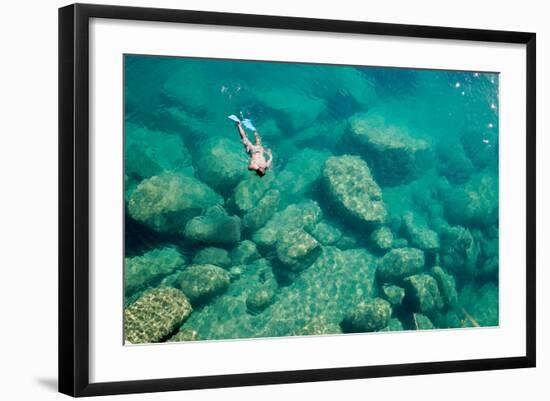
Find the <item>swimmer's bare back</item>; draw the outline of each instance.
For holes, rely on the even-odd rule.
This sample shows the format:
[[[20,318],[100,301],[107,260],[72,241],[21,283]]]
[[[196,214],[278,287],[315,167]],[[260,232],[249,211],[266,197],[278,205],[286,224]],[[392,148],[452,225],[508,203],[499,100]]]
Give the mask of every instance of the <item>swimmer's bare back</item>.
[[[261,143],[261,138],[256,130],[254,133],[255,137],[255,143],[253,144],[249,139],[240,121],[236,121],[236,125],[242,142],[246,151],[250,156],[250,161],[248,167],[249,170],[254,171],[261,177],[265,175],[266,171],[272,167],[272,155],[271,150],[263,147]],[[269,160],[266,160],[265,153],[269,156]]]

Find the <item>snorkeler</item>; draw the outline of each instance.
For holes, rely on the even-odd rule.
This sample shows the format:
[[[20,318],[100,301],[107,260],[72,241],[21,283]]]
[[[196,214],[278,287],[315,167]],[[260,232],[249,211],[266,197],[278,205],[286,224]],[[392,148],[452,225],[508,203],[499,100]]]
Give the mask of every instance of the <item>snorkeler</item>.
[[[250,155],[250,161],[248,165],[248,170],[254,171],[261,177],[265,175],[266,171],[272,167],[272,161],[273,159],[271,150],[262,146],[261,139],[258,132],[249,119],[246,119],[241,122],[235,115],[228,116],[228,118],[235,122],[242,142],[245,147],[246,152]],[[246,128],[254,131],[255,139],[255,145],[250,141],[243,127],[243,123]],[[268,154],[270,160],[266,160],[264,152]]]

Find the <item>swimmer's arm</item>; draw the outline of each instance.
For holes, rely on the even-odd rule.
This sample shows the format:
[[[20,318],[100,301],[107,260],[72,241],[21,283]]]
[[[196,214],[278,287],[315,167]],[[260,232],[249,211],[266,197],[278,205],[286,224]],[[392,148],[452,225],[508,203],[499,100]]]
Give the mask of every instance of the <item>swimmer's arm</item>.
[[[254,132],[256,144],[257,146],[261,146],[261,139],[258,132],[256,131]]]
[[[238,125],[237,126],[242,142],[248,152],[254,147],[248,138],[240,122],[236,124]]]
[[[273,158],[272,153],[270,149],[266,149],[265,151],[268,155],[269,156],[269,160],[267,162],[267,167],[269,170],[272,166],[272,162]]]

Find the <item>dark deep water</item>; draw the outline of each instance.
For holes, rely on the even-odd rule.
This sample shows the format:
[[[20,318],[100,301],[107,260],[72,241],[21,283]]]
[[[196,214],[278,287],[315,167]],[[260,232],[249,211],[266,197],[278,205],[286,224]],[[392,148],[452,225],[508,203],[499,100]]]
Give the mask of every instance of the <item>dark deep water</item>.
[[[126,204],[125,331],[128,342],[200,340],[484,326],[498,326],[498,74],[484,73],[138,56],[125,56],[125,200]],[[232,114],[252,120],[265,146],[273,151],[274,166],[263,178],[246,169],[249,161],[234,123],[227,117]]]

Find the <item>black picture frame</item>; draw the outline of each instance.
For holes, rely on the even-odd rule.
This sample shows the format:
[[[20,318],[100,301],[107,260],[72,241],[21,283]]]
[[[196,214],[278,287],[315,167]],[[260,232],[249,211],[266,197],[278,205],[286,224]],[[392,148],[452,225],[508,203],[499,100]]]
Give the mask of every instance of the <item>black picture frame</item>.
[[[98,5],[74,4],[59,9],[59,343],[59,391],[72,396],[85,396],[227,387],[395,376],[534,367],[536,363],[535,266],[536,223],[535,206],[536,37],[534,33],[440,27],[258,15]],[[526,174],[526,328],[526,355],[517,357],[387,365],[221,375],[94,383],[89,381],[89,264],[89,117],[89,23],[91,18],[150,21],[329,32],[524,44],[526,48]]]

